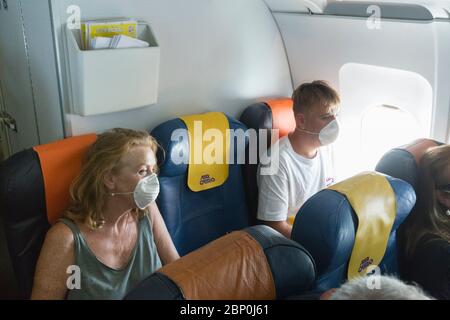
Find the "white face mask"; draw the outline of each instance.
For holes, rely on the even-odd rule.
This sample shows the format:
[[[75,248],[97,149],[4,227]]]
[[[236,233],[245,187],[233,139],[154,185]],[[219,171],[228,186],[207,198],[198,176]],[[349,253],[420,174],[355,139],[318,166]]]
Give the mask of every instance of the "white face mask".
[[[311,134],[317,135],[319,136],[319,140],[322,146],[328,145],[334,142],[337,138],[339,134],[339,122],[335,119],[334,119],[324,127],[321,129],[319,133],[312,132],[304,129],[298,128],[295,129],[297,130]]]
[[[115,193],[111,193],[112,196],[124,194],[133,194],[134,200],[137,207],[141,210],[145,208],[156,199],[159,193],[160,189],[159,181],[156,174],[154,172],[148,176],[140,180],[136,186],[134,192]]]

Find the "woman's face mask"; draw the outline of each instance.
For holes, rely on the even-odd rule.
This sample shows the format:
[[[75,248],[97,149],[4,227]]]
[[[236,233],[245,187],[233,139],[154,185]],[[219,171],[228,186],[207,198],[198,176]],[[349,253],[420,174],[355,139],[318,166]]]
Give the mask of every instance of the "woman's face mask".
[[[111,193],[112,196],[126,194],[132,194],[136,205],[141,210],[145,208],[154,201],[155,201],[159,193],[160,189],[159,181],[156,174],[153,173],[141,179],[136,186],[134,192],[115,193]]]
[[[319,136],[319,140],[322,146],[328,145],[334,142],[337,138],[339,134],[339,129],[340,129],[338,120],[336,119],[335,119],[330,122],[324,127],[318,133],[299,128],[295,128],[297,130],[311,134],[317,135]]]

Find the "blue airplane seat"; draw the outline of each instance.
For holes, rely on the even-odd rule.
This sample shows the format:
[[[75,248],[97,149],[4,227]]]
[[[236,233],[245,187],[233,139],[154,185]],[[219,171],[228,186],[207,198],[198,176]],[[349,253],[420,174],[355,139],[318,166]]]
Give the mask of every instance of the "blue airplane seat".
[[[315,267],[314,262],[308,252],[296,242],[288,239],[270,227],[263,225],[257,225],[233,232],[219,238],[171,263],[164,266],[144,280],[124,298],[131,300],[264,300],[285,299],[295,296],[301,295],[311,289],[315,279]]]
[[[229,174],[227,180],[221,185],[212,189],[196,192],[191,191],[187,186],[188,164],[175,161],[181,155],[189,157],[189,140],[186,135],[179,136],[174,142],[171,138],[174,131],[178,129],[188,129],[182,119],[176,118],[163,123],[152,130],[151,135],[156,138],[164,151],[159,151],[157,155],[160,168],[159,178],[160,184],[160,193],[156,201],[169,232],[180,255],[184,255],[232,231],[242,229],[249,226],[249,215],[246,203],[243,180],[242,167],[237,161],[244,151],[249,139],[244,140],[244,146],[240,148],[236,137],[229,147],[234,149],[234,161],[229,166]],[[230,129],[246,131],[248,127],[227,115]]]
[[[73,180],[79,173],[84,155],[97,138],[96,134],[86,134],[88,135],[74,136],[31,148],[18,152],[0,164],[0,216],[3,221],[6,241],[14,272],[18,285],[20,298],[29,299],[31,294],[36,265],[47,231],[61,216],[69,204],[69,188]]]
[[[418,187],[419,165],[422,156],[426,151],[428,149],[442,144],[443,143],[430,139],[419,139],[407,144],[390,150],[384,154],[377,164],[375,170],[377,171],[405,181],[411,184],[417,192]]]
[[[258,155],[266,153],[271,144],[276,142],[277,138],[271,130],[278,130],[278,139],[287,135],[295,129],[295,120],[293,110],[293,101],[289,98],[280,98],[252,104],[245,109],[240,117],[240,121],[246,125],[250,129],[256,130],[256,151],[256,163],[251,163],[249,160],[244,167],[244,181],[248,204],[251,217],[251,224],[258,224],[257,214],[258,200],[257,172],[260,159]],[[259,135],[262,130],[266,130],[267,134],[265,142],[259,140],[263,137]],[[250,148],[247,148],[246,159],[251,160]],[[253,145],[250,140],[249,146]]]
[[[416,192],[420,192],[419,187],[420,163],[422,157],[429,148],[435,147],[443,144],[442,142],[431,139],[422,138],[424,139],[418,139],[410,143],[390,150],[384,154],[377,164],[375,170],[382,173],[401,179],[410,183]],[[406,258],[406,250],[407,236],[405,228],[407,228],[410,219],[406,219],[405,223],[401,226],[397,232],[397,238],[399,253],[399,264],[400,274],[405,280],[409,280],[409,264]],[[446,274],[441,277],[445,278]],[[416,210],[416,206],[412,211]]]
[[[358,225],[358,219],[346,196],[334,190],[325,189],[312,196],[300,209],[295,220],[291,238],[304,247],[312,256],[316,264],[317,272],[317,278],[313,291],[321,292],[338,287],[347,279],[347,271],[355,240],[355,236]],[[381,274],[398,274],[396,231],[408,215],[413,207],[416,199],[414,191],[410,184],[402,180],[386,176],[389,183],[394,191],[397,211],[393,225],[389,235],[385,253],[379,265]]]

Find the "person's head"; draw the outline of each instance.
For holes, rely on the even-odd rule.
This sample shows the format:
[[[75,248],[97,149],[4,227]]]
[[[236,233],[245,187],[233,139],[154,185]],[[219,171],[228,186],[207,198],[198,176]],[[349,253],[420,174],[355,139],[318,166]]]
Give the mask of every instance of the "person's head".
[[[330,300],[430,300],[434,299],[425,294],[420,288],[415,285],[407,284],[393,277],[377,275],[379,276],[363,277],[358,277],[347,282],[337,289],[335,289],[326,297]]]
[[[292,96],[293,104],[293,108],[296,124],[296,130],[310,136],[317,146],[323,145],[331,143],[336,139],[338,131],[338,126],[336,121],[336,117],[339,110],[340,98],[338,93],[324,81],[317,80],[310,83],[305,83],[301,85],[294,91]]]
[[[141,216],[147,213],[148,208],[141,209],[137,207],[132,193],[140,180],[150,175],[157,172],[156,153],[158,146],[156,140],[144,131],[137,131],[129,129],[115,128],[98,135],[97,139],[87,152],[80,173],[71,185],[70,191],[71,205],[66,213],[67,217],[78,219],[93,229],[101,227],[105,221],[104,212],[107,201],[113,197],[118,208],[126,208],[133,209],[133,212]],[[113,195],[127,193],[119,196]]]
[[[411,215],[410,225],[411,225],[409,234],[407,247],[408,255],[412,255],[419,239],[426,234],[434,234],[445,239],[450,242],[450,149],[450,145],[443,145],[431,148],[424,154],[420,161],[419,188],[417,196],[418,207]]]

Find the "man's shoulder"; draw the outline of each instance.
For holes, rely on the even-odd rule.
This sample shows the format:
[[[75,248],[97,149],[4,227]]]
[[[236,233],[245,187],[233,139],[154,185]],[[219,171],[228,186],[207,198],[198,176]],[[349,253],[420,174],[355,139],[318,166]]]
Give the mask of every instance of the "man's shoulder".
[[[279,159],[286,158],[289,152],[289,150],[288,146],[286,142],[287,137],[283,137],[272,144],[266,151],[261,154],[262,158],[267,159],[265,160],[269,159],[273,161],[275,158],[278,162]]]
[[[268,151],[268,156],[272,158],[276,156],[278,156],[279,159],[283,159],[287,158],[289,154],[291,149],[289,140],[287,136],[285,136],[280,139],[273,144]]]

